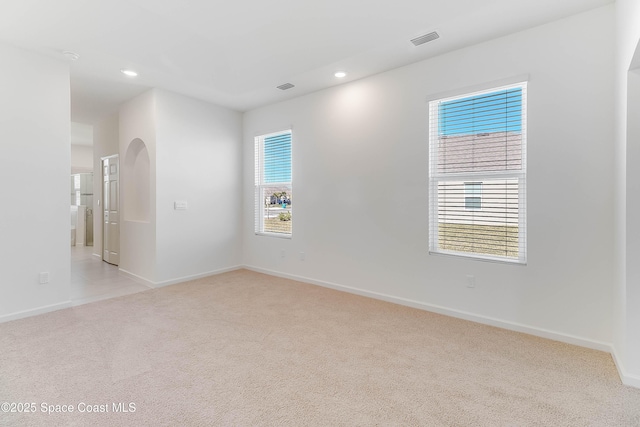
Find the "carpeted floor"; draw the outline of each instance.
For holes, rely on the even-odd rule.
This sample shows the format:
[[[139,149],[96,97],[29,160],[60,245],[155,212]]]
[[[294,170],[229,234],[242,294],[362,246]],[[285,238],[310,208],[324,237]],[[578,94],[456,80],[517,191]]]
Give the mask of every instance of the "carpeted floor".
[[[93,425],[116,426],[252,426],[256,425],[303,426],[640,426],[640,390],[622,386],[609,354],[599,352],[292,281],[242,270],[68,309],[0,325],[0,402],[17,403],[12,409],[35,409],[35,413],[0,413],[0,425],[16,426]],[[48,414],[42,410],[63,410],[63,405],[72,405],[74,412]]]

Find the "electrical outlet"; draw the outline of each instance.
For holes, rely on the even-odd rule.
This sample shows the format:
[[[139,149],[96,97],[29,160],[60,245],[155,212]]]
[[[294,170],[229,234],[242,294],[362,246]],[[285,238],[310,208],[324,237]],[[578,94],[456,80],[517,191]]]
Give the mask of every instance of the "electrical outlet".
[[[281,258],[285,258],[286,257],[286,253],[285,250],[281,250]]]
[[[300,252],[299,257],[300,255],[300,260],[303,261],[304,261],[306,257],[305,252]]]
[[[476,281],[475,276],[471,275],[467,275],[467,287],[470,288],[475,288],[476,284]]]
[[[39,275],[39,283],[41,284],[45,284],[49,283],[49,272],[41,272]]]

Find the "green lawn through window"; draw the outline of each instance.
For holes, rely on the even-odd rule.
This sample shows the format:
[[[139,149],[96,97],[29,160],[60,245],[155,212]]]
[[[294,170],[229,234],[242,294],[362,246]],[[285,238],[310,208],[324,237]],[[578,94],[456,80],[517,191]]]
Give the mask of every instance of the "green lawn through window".
[[[442,250],[492,255],[517,259],[519,247],[517,226],[495,226],[470,224],[438,223],[438,229],[440,248]]]

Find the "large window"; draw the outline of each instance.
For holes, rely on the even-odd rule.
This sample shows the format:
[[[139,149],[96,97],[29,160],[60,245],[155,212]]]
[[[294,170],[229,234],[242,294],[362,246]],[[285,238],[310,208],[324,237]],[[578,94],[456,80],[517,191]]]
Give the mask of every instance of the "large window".
[[[429,224],[430,252],[467,256],[486,259],[526,263],[526,82],[515,85],[431,101],[429,105],[430,127],[430,219]]]
[[[291,130],[255,137],[255,232],[259,234],[268,234],[286,237],[290,237],[292,233],[292,143]]]

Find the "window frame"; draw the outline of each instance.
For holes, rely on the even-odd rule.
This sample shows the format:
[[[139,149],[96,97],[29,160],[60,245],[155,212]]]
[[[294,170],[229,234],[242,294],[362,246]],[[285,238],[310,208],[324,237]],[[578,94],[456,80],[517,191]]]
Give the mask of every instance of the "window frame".
[[[270,187],[279,186],[288,188],[288,196],[292,196],[293,180],[293,131],[291,127],[287,129],[258,135],[254,137],[254,194],[254,209],[255,213],[254,222],[254,234],[260,236],[268,236],[287,239],[291,239],[293,234],[293,229],[288,233],[284,233],[269,231],[265,231],[264,205],[266,205],[266,199],[264,195],[264,189]],[[265,183],[265,156],[264,151],[265,147],[264,143],[265,139],[285,134],[289,134],[290,142],[290,169],[291,181]],[[292,204],[287,210],[293,214]]]
[[[493,262],[522,265],[527,265],[527,211],[526,207],[527,155],[527,128],[528,116],[527,112],[528,78],[524,78],[484,86],[479,89],[468,89],[431,97],[427,99],[429,106],[429,248],[429,254],[444,255]],[[521,169],[517,170],[465,172],[459,173],[437,173],[439,104],[444,102],[473,97],[516,88],[520,88],[522,97],[521,126]],[[477,253],[448,250],[439,248],[439,207],[438,186],[441,181],[457,181],[473,183],[488,181],[494,179],[517,179],[518,183],[518,258]]]

